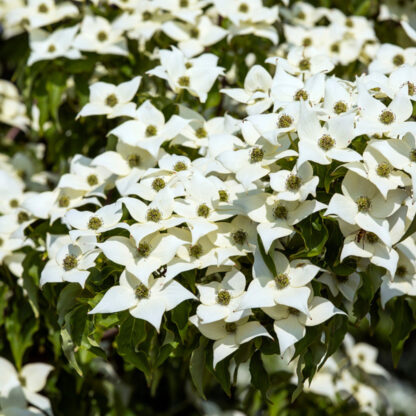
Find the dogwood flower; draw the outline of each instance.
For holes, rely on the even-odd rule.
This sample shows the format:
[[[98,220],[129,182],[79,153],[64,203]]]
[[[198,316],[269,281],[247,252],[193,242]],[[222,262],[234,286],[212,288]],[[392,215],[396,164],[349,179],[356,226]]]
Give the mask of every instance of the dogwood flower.
[[[190,299],[197,299],[194,295],[174,280],[168,281],[163,278],[155,278],[151,275],[145,285],[141,279],[125,270],[121,275],[119,285],[111,287],[97,305],[89,312],[90,314],[103,313],[112,313],[128,309],[130,314],[136,318],[145,320],[151,324],[159,332],[162,319],[164,313],[171,310],[184,301]]]
[[[82,108],[77,117],[85,117],[95,115],[105,115],[109,118],[113,118],[123,116],[127,116],[134,117],[136,108],[135,104],[131,102],[137,91],[140,85],[142,77],[138,76],[131,80],[120,84],[117,86],[104,82],[98,82],[93,84],[89,87],[90,91],[90,95],[89,102]]]
[[[328,286],[332,295],[335,297],[340,293],[350,302],[353,302],[357,291],[361,282],[360,274],[356,273],[353,273],[349,275],[341,275],[329,272],[325,272],[317,278],[317,281],[321,282]]]
[[[258,321],[252,321],[248,322],[248,317],[243,318],[235,322],[230,322],[220,321],[208,323],[203,323],[195,314],[188,320],[197,327],[200,332],[206,337],[215,341],[213,347],[213,364],[214,369],[218,363],[233,353],[238,350],[239,346],[257,337],[262,336],[272,338],[265,328]]]
[[[225,322],[234,322],[249,314],[250,310],[240,311],[235,311],[238,307],[244,292],[246,282],[245,277],[239,270],[232,270],[226,274],[221,282],[214,281],[207,284],[197,284],[196,286],[200,294],[200,304],[197,309],[196,314],[203,324],[205,324],[225,319]]]
[[[369,72],[379,72],[384,74],[388,74],[392,72],[399,67],[405,64],[410,65],[414,65],[416,62],[416,48],[408,48],[404,49],[396,45],[386,43],[381,45],[377,53],[376,58],[369,66]]]

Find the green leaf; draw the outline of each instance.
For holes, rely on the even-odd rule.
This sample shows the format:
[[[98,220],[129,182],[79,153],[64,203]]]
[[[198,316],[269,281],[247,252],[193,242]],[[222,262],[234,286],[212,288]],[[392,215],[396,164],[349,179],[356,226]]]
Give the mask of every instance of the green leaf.
[[[250,367],[251,382],[255,388],[259,390],[262,394],[263,400],[267,400],[267,394],[269,387],[269,377],[266,371],[262,360],[260,350],[254,353],[251,359],[249,369]]]
[[[303,240],[305,245],[305,249],[291,256],[292,259],[307,257],[314,257],[320,255],[323,251],[326,243],[328,239],[329,235],[328,231],[322,219],[319,214],[316,214],[311,216],[300,222],[297,226],[297,230],[300,234]]]
[[[200,396],[204,399],[206,399],[204,392],[204,380],[205,372],[206,354],[206,350],[208,342],[206,338],[201,336],[200,339],[199,347],[192,352],[189,367],[192,380],[195,387]]]
[[[265,249],[261,239],[259,235],[257,237],[258,247],[262,256],[263,260],[273,275],[276,276],[277,274],[276,268],[273,260],[271,256],[265,252]]]
[[[75,347],[71,337],[67,329],[65,327],[61,329],[62,349],[64,353],[70,364],[81,377],[84,374],[79,366],[75,356]]]

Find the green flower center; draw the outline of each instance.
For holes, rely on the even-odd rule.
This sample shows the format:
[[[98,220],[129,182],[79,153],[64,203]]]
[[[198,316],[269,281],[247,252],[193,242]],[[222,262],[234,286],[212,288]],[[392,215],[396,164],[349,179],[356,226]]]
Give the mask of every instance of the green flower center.
[[[69,206],[70,202],[70,200],[68,196],[64,195],[60,197],[58,201],[58,204],[60,208],[65,208]]]
[[[347,18],[345,22],[345,25],[350,28],[352,28],[354,26],[354,22],[349,18]]]
[[[88,229],[94,230],[98,230],[103,224],[102,220],[99,218],[95,216],[94,216],[90,218],[88,224]]]
[[[190,32],[190,36],[193,38],[198,38],[200,32],[199,31],[197,28],[193,27],[194,28],[191,28]]]
[[[278,121],[278,127],[281,128],[288,128],[292,125],[293,121],[293,118],[290,116],[286,114],[282,114],[284,115],[281,115]]]
[[[110,107],[113,107],[117,105],[118,101],[118,100],[115,94],[110,94],[106,99],[106,105]]]
[[[302,44],[304,47],[308,47],[312,45],[312,39],[308,37],[306,38],[304,38]]]
[[[242,229],[240,229],[231,234],[232,239],[236,245],[237,244],[241,245],[244,244],[247,240],[248,234]]]
[[[290,283],[288,275],[284,273],[281,273],[276,276],[275,277],[274,279],[276,283],[277,287],[281,289],[287,287],[289,284]]]
[[[140,243],[139,242],[138,249],[138,253],[143,257],[148,257],[150,253],[151,249],[150,245],[148,243],[144,242]]]
[[[225,328],[227,333],[235,333],[237,329],[237,327],[236,323],[232,322],[231,323],[227,323],[225,324]]]
[[[278,204],[273,209],[273,216],[277,219],[287,219],[288,215],[288,210],[285,206]]]
[[[149,11],[146,11],[142,13],[142,21],[147,21],[151,19],[152,15]]]
[[[12,208],[17,208],[19,204],[18,200],[14,199],[13,199],[9,201],[9,206]]]
[[[305,71],[310,70],[311,64],[310,65],[310,60],[307,58],[303,58],[305,59],[300,60],[298,65],[300,70],[303,71]]]
[[[156,135],[157,134],[157,130],[156,126],[152,125],[148,125],[145,132],[146,137],[151,137]]]
[[[92,174],[87,177],[87,182],[90,186],[94,186],[98,184],[98,177],[94,174]]]
[[[394,122],[395,118],[395,117],[394,113],[388,110],[384,110],[380,115],[379,118],[380,122],[386,125],[388,125]]]
[[[210,208],[205,204],[202,204],[198,206],[197,211],[197,215],[200,217],[207,218],[210,212]]]
[[[231,297],[230,293],[226,290],[222,290],[218,293],[217,298],[217,302],[220,304],[225,306],[229,304],[231,299]]]
[[[346,103],[342,101],[339,101],[335,103],[333,109],[336,114],[340,114],[346,112],[347,110],[347,105]]]
[[[409,81],[410,82],[407,82],[408,89],[408,93],[411,97],[412,96],[414,95],[416,91],[416,87],[413,83]]]
[[[407,273],[407,268],[405,266],[401,265],[402,266],[398,266],[396,270],[396,275],[400,277],[404,277]]]
[[[0,246],[3,246],[4,242],[4,241],[1,237],[0,239]]]
[[[413,148],[410,152],[409,157],[411,161],[416,162],[416,148]]]
[[[304,20],[306,17],[305,13],[303,11],[299,11],[296,16],[296,18],[300,20]]]
[[[65,271],[69,271],[77,267],[78,263],[76,256],[72,255],[68,255],[64,258],[63,263],[63,267]]]
[[[228,193],[224,190],[219,190],[218,192],[219,196],[219,200],[222,202],[228,202],[229,198]]]
[[[135,291],[135,295],[139,300],[141,299],[148,298],[149,296],[149,290],[144,284],[140,283],[136,288]]]
[[[17,216],[17,221],[20,225],[21,224],[29,220],[29,216],[26,212],[22,211],[20,211]]]
[[[163,178],[155,178],[152,183],[152,188],[157,192],[158,192],[164,188],[165,188],[166,184]]]
[[[333,43],[330,47],[330,51],[334,53],[339,53],[340,49],[339,43]]]
[[[193,67],[193,64],[190,62],[186,62],[185,64],[185,68],[188,69],[189,69]]]
[[[251,150],[250,157],[250,162],[253,163],[259,162],[263,160],[264,155],[264,151],[260,148],[254,148]]]
[[[371,202],[369,198],[366,196],[362,196],[358,198],[356,202],[358,209],[359,212],[364,212],[364,213],[368,212],[371,206]]]
[[[162,216],[158,208],[152,208],[147,211],[147,220],[150,221],[155,222],[159,222],[162,218]]]
[[[201,245],[197,244],[196,245],[192,245],[189,249],[189,252],[190,256],[191,256],[198,259],[202,254],[202,249]]]
[[[97,37],[98,41],[103,42],[105,42],[108,38],[108,34],[106,32],[102,31],[100,31],[97,35]]]
[[[366,235],[366,239],[368,243],[373,244],[377,243],[379,240],[379,238],[375,233],[371,232],[367,232]]]
[[[291,307],[290,308],[289,306],[288,311],[290,314],[295,316],[299,316],[300,312],[298,309]]]
[[[329,135],[325,134],[319,139],[318,144],[320,148],[326,151],[327,151],[331,149],[335,144],[335,140]]]
[[[173,169],[177,172],[186,170],[187,168],[186,164],[183,162],[178,162],[174,165]]]
[[[52,45],[49,45],[48,50],[49,53],[54,53],[56,50],[56,48],[54,44],[50,44]]]
[[[393,58],[392,61],[395,66],[400,66],[404,64],[405,60],[404,56],[400,54],[396,54]]]
[[[187,76],[181,76],[178,80],[178,84],[183,87],[189,87],[190,85],[190,78]]]
[[[298,90],[294,96],[294,100],[297,101],[304,100],[305,102],[308,98],[308,94],[305,90],[301,89],[299,90]]]
[[[302,182],[300,177],[294,174],[290,174],[286,180],[286,188],[291,191],[296,191],[300,189]]]
[[[49,9],[46,4],[43,3],[38,6],[38,12],[41,13],[48,13]]]
[[[187,0],[180,0],[179,4],[181,8],[184,8],[189,6],[189,1]]]
[[[140,156],[137,154],[132,154],[128,156],[127,160],[130,168],[138,167],[140,163]]]
[[[196,137],[200,139],[208,137],[206,136],[208,135],[206,130],[202,127],[201,127],[199,128],[195,131],[195,133]]]
[[[391,174],[393,170],[393,166],[388,162],[382,162],[380,163],[379,163],[376,170],[378,176],[379,175],[381,177],[387,177]]]
[[[238,10],[239,10],[239,12],[243,13],[247,13],[249,10],[249,6],[245,3],[241,3]]]

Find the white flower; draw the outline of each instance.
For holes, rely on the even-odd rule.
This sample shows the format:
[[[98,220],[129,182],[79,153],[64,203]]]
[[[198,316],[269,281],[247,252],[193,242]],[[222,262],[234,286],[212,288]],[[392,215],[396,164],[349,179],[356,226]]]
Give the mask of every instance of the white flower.
[[[73,47],[74,39],[79,28],[76,24],[75,26],[57,30],[50,34],[47,32],[40,29],[30,32],[30,43],[31,53],[28,60],[28,64],[29,66],[39,61],[46,60],[52,60],[60,57],[64,57],[70,59],[79,59],[83,57],[78,50]]]
[[[408,48],[404,49],[396,45],[385,43],[379,49],[377,53],[376,58],[369,66],[369,72],[378,72],[382,73],[387,74],[392,72],[399,67],[405,64],[410,65],[414,65],[416,62],[416,48]]]
[[[146,320],[159,331],[163,315],[167,311],[171,310],[184,301],[190,299],[197,299],[192,293],[175,281],[167,281],[163,278],[155,278],[150,276],[146,285],[133,274],[125,271],[120,275],[120,284],[112,287],[106,292],[104,296],[94,309],[89,312],[90,314],[101,313],[112,313],[128,309],[131,315],[136,318]]]
[[[113,118],[123,116],[127,116],[134,117],[136,105],[130,101],[133,99],[140,85],[142,77],[138,76],[131,80],[120,84],[116,86],[105,82],[96,82],[89,87],[90,91],[90,95],[89,102],[82,108],[77,117],[83,117],[95,115],[105,115],[109,118]]]
[[[310,193],[314,197],[316,194],[316,190],[319,180],[318,176],[313,176],[313,170],[309,162],[306,162],[297,167],[296,164],[291,171],[283,170],[270,174],[270,185],[273,190],[277,192],[277,196],[280,200],[289,201],[304,201]]]
[[[280,354],[283,355],[287,349],[303,338],[306,333],[306,327],[319,325],[329,319],[336,314],[346,314],[337,308],[328,300],[318,296],[314,296],[309,304],[306,313],[302,313],[297,309],[281,305],[280,304],[272,307],[266,307],[262,308],[264,312],[274,319],[274,330],[279,341]]]
[[[241,320],[234,322],[219,321],[205,324],[200,321],[196,314],[190,318],[190,320],[204,336],[215,341],[213,347],[213,365],[215,369],[217,364],[231,354],[238,350],[239,346],[257,337],[262,336],[272,338],[264,327],[257,321],[252,321],[248,322],[248,317],[242,318]]]
[[[265,263],[261,253],[257,250],[254,257],[253,274],[253,280],[250,284],[240,304],[239,309],[271,307],[278,304],[294,308],[308,315],[308,300],[311,294],[311,290],[307,285],[316,275],[319,272],[320,268],[304,260],[295,260],[289,263],[285,255],[277,251],[271,253],[274,266],[274,271],[272,272]]]
[[[196,314],[203,324],[205,324],[225,319],[225,322],[234,322],[249,314],[249,310],[241,311],[236,311],[244,293],[246,281],[245,276],[239,271],[235,269],[226,274],[221,282],[214,281],[207,284],[196,284],[200,295],[199,299],[201,303],[196,310]]]
[[[153,75],[168,81],[170,88],[177,94],[186,89],[190,94],[198,97],[201,102],[205,102],[209,91],[212,87],[218,76],[223,74],[223,67],[217,67],[218,57],[213,54],[204,54],[192,59],[187,59],[182,51],[172,46],[172,50],[163,50],[159,51],[161,64],[146,73]]]
[[[341,275],[329,272],[325,272],[316,280],[327,285],[331,292],[335,298],[340,292],[349,302],[354,302],[356,293],[360,284],[361,280],[359,273],[353,273],[349,275]]]
[[[85,16],[81,24],[81,29],[74,42],[74,47],[82,51],[93,52],[103,54],[128,55],[126,40],[122,36],[122,29],[117,29],[106,19],[100,16]]]

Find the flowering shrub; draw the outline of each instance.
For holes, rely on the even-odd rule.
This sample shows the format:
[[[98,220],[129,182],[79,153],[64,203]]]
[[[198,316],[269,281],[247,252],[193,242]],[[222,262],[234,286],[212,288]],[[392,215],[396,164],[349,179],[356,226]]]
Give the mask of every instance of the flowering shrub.
[[[0,18],[3,34],[0,92],[1,154],[0,165],[0,257],[2,264],[0,294],[0,410],[4,415],[79,414],[83,415],[244,414],[379,415],[410,411],[416,404],[396,397],[393,392],[413,388],[400,384],[390,363],[397,364],[416,323],[416,210],[416,7],[413,3],[366,1],[310,3],[260,0],[97,0],[91,1],[7,0],[0,2]],[[367,342],[391,349],[392,359],[377,364],[378,349]]]

